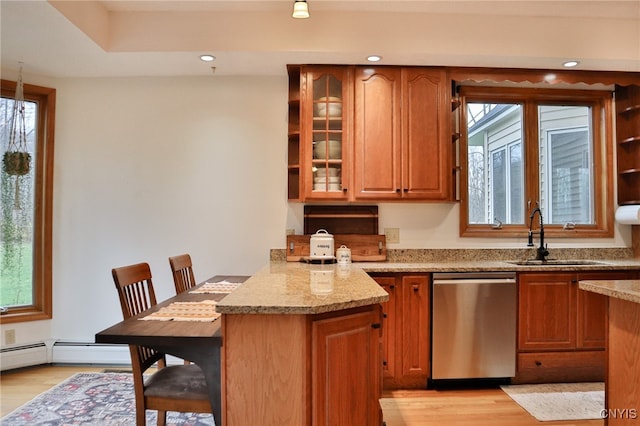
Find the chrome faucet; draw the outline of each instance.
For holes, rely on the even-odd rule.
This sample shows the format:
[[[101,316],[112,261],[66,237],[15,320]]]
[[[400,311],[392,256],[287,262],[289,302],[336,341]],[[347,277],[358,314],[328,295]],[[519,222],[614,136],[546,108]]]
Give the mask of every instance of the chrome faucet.
[[[538,233],[540,237],[540,244],[538,248],[535,260],[545,261],[549,253],[544,243],[544,230],[543,217],[542,212],[539,207],[535,207],[532,211],[530,215],[530,222],[528,236],[528,247],[533,247],[533,234]],[[540,230],[535,233],[532,228],[534,218],[536,213],[538,213],[540,222]]]

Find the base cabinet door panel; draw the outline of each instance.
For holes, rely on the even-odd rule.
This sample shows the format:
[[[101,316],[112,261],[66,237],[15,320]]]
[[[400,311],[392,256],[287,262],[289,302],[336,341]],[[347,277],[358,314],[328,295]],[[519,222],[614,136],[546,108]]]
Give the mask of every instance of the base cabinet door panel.
[[[396,350],[397,344],[396,340],[397,320],[397,306],[401,300],[398,295],[399,293],[399,287],[396,283],[396,277],[380,276],[382,277],[374,277],[375,281],[389,294],[389,300],[381,304],[383,321],[382,332],[382,371],[383,381],[392,379],[398,375],[396,367]]]
[[[402,376],[406,378],[415,378],[418,384],[426,385],[426,380],[429,376],[430,354],[430,343],[429,286],[429,277],[424,275],[402,276],[402,295],[403,299],[402,308]]]
[[[547,350],[570,349],[574,348],[576,339],[575,331],[576,303],[576,293],[573,283],[576,278],[574,273],[557,274],[542,273],[538,274],[521,274],[518,279],[519,291],[519,321],[518,350]]]
[[[312,322],[312,400],[314,404],[312,410],[312,425],[322,426],[337,425],[381,425],[381,412],[379,401],[381,384],[379,372],[380,326],[380,309],[376,309],[339,317],[316,320]]]

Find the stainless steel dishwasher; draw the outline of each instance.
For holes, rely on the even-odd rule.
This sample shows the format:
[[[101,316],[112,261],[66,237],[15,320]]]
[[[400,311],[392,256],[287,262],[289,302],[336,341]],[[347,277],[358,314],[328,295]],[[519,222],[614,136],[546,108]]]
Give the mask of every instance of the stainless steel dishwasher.
[[[507,272],[477,273],[433,273],[432,289],[432,380],[449,379],[469,379],[508,378],[515,376],[516,356],[516,330],[517,290],[515,273]]]

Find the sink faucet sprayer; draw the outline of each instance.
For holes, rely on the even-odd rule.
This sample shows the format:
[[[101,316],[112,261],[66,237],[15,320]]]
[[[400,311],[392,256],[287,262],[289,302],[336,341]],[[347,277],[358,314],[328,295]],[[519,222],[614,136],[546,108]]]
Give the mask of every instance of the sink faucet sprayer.
[[[542,211],[539,207],[535,207],[532,211],[530,215],[530,222],[528,236],[528,247],[533,247],[533,234],[538,233],[540,236],[540,244],[537,250],[536,260],[545,261],[549,253],[544,243],[544,228]],[[537,211],[540,221],[540,229],[538,232],[534,232],[532,229],[533,219]]]

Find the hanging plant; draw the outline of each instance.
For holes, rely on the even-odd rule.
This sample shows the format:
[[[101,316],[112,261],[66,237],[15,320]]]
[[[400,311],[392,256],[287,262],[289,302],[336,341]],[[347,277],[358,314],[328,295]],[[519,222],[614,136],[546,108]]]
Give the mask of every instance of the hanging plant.
[[[16,151],[12,152],[6,151],[3,156],[3,166],[6,173],[10,175],[21,176],[28,174],[30,170],[31,155],[29,153]]]
[[[31,165],[31,155],[27,150],[27,139],[26,126],[25,107],[22,76],[22,67],[21,65],[16,88],[16,94],[13,109],[11,124],[9,131],[9,141],[7,149],[3,156],[3,168],[6,173],[13,176],[22,176],[29,173]]]

